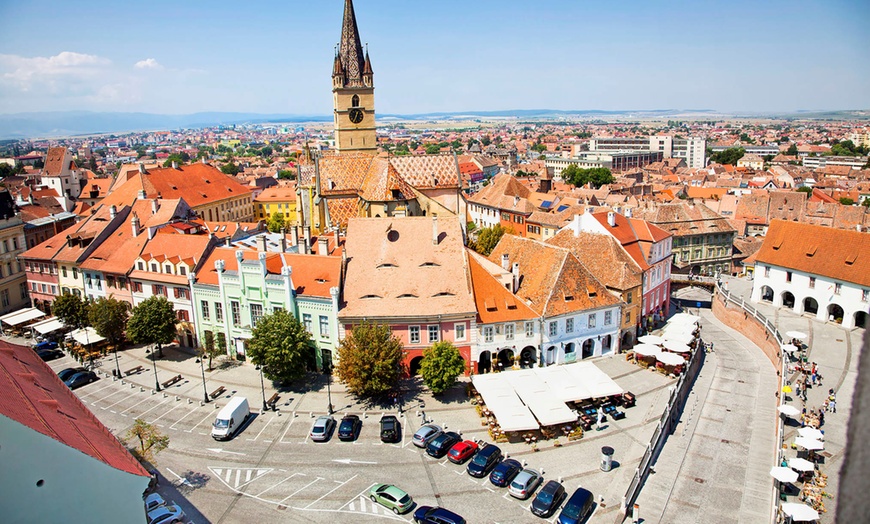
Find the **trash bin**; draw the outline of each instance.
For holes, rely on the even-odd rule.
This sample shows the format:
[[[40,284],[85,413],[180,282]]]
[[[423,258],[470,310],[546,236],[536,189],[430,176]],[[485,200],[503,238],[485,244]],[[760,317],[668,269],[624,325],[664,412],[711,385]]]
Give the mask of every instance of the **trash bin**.
[[[601,450],[601,462],[600,469],[606,472],[612,470],[612,458],[615,450],[611,447],[605,446]]]

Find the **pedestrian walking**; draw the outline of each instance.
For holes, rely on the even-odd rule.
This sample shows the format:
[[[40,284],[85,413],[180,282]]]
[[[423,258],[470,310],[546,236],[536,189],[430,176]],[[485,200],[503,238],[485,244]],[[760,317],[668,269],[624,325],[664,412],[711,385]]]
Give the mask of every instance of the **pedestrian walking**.
[[[824,410],[820,410],[818,417],[819,423],[819,427],[821,428],[824,424]]]
[[[829,398],[829,406],[832,413],[836,413],[836,399],[835,395],[831,395]]]
[[[800,398],[801,398],[801,382],[798,380],[795,385],[795,392],[797,397]]]
[[[602,429],[602,424],[604,416],[603,412],[604,411],[600,409],[598,410],[597,419],[597,425],[596,430],[599,431]]]

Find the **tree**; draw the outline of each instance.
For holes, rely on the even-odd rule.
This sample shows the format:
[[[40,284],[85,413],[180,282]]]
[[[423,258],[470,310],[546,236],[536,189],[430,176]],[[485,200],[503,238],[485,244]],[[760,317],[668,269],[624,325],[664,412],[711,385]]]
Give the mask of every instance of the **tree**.
[[[136,419],[133,425],[126,433],[126,438],[129,446],[129,440],[134,442],[131,452],[138,460],[150,463],[155,463],[155,455],[169,446],[169,437],[160,433],[156,426],[148,423],[141,419]]]
[[[273,148],[269,146],[266,146],[259,150],[259,155],[263,157],[271,157],[271,156],[273,152]]]
[[[808,193],[806,194],[811,195],[813,191],[813,188],[809,186],[802,186],[797,189],[798,192]]]
[[[96,157],[92,155],[89,159],[88,162],[88,167],[91,171],[96,173],[98,168],[97,162],[96,161]]]
[[[737,161],[745,155],[745,150],[741,147],[736,147],[734,148],[730,148],[713,154],[710,158],[711,161],[722,164],[736,165]]]
[[[465,362],[459,351],[452,343],[445,341],[439,341],[424,350],[420,370],[420,374],[424,382],[435,395],[442,393],[454,385],[457,377],[465,371]]]
[[[352,394],[362,397],[374,396],[388,392],[395,387],[402,373],[405,352],[401,341],[393,335],[388,325],[364,322],[355,326],[338,347],[339,361],[334,371]]]
[[[439,144],[427,144],[425,148],[426,154],[436,154],[440,153],[441,147]]]
[[[277,172],[277,178],[281,179],[296,180],[296,174],[294,170],[282,169]]]
[[[64,293],[53,302],[52,307],[52,312],[62,323],[71,328],[78,329],[87,325],[88,321],[88,303],[77,295],[69,293]]]
[[[88,309],[88,319],[90,324],[100,336],[104,337],[111,345],[118,346],[124,341],[124,333],[127,323],[129,307],[127,303],[113,298],[106,298],[102,297],[91,303]]]
[[[300,378],[305,374],[306,366],[314,349],[310,335],[299,320],[285,310],[279,310],[263,317],[256,323],[248,344],[247,353],[252,363],[263,367],[264,375],[271,380],[279,383],[291,382]]]
[[[474,250],[486,256],[490,254],[502,237],[507,231],[501,224],[497,224],[494,226],[481,229],[478,234],[477,240],[473,246],[472,246]]]
[[[135,307],[127,326],[127,334],[136,344],[157,344],[162,358],[162,345],[173,343],[176,337],[176,325],[177,319],[173,306],[165,297],[158,295],[153,295]]]
[[[796,145],[797,144],[792,143],[786,151],[786,155],[793,156],[797,156],[798,154],[798,149]]]
[[[614,180],[610,170],[606,168],[580,168],[575,164],[571,164],[561,172],[562,179],[572,184],[576,187],[581,187],[591,183],[596,189],[606,184],[612,183]]]
[[[185,152],[175,153],[169,155],[164,163],[163,162],[163,167],[171,167],[173,162],[176,162],[179,166],[191,160],[189,154]]]
[[[285,217],[282,212],[277,212],[270,216],[267,222],[267,228],[270,232],[274,233],[278,232],[285,227],[286,223]]]
[[[234,162],[230,161],[221,167],[221,172],[228,175],[237,175],[240,170],[238,166]]]
[[[839,203],[843,205],[849,206],[854,205],[855,201],[851,198],[847,197],[842,197],[840,198],[839,199]]]
[[[212,372],[212,361],[214,357],[222,354],[220,348],[216,346],[214,334],[212,331],[205,331],[203,344],[200,349],[201,358],[208,357],[208,370]]]

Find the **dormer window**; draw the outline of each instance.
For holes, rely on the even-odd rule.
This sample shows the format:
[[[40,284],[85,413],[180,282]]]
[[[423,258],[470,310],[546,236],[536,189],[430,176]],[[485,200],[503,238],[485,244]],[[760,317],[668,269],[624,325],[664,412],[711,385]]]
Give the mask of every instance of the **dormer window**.
[[[155,273],[159,272],[158,266],[156,263],[152,263],[151,265],[150,263],[150,271]]]
[[[165,273],[170,274],[172,274],[172,266],[168,264],[164,266],[165,272]]]

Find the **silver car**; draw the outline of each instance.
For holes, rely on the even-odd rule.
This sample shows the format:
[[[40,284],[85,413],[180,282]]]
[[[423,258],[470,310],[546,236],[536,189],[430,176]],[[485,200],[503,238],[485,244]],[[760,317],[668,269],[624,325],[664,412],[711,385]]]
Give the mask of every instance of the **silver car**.
[[[432,424],[426,424],[419,429],[413,436],[412,440],[414,445],[421,448],[425,448],[428,444],[431,441],[442,434],[443,430],[439,426]]]
[[[148,524],[162,524],[179,523],[183,522],[185,518],[185,514],[179,506],[172,504],[169,505],[161,506],[147,513]]]
[[[319,416],[315,421],[310,433],[310,436],[312,440],[321,442],[329,440],[335,427],[336,422],[333,416]]]
[[[150,512],[159,507],[167,505],[165,499],[158,493],[153,493],[144,498],[145,509],[146,513]]]
[[[543,479],[542,474],[533,469],[524,469],[514,478],[509,487],[509,492],[511,496],[521,499],[527,499],[535,490],[539,486]]]

